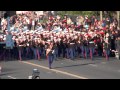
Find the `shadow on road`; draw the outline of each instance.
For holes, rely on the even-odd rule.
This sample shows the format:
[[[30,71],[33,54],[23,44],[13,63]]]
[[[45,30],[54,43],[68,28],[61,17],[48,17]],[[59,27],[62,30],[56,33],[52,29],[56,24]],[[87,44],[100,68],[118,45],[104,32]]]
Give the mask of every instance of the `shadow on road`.
[[[72,65],[59,67],[54,67],[53,69],[59,68],[70,67],[83,66],[91,64],[96,64],[94,63],[84,63],[86,64],[82,64]]]
[[[0,74],[0,76],[3,76],[16,73],[17,72],[10,72],[6,73]]]
[[[4,67],[3,69],[2,67],[2,72],[6,72],[15,71],[17,69],[8,68]]]

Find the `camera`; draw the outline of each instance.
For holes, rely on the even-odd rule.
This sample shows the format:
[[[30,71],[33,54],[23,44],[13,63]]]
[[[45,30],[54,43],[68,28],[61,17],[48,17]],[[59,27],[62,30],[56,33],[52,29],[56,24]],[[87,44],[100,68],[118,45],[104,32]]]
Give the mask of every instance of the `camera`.
[[[39,69],[33,69],[33,71],[32,76],[29,76],[29,79],[40,79],[40,75],[39,77],[40,73],[38,70]]]

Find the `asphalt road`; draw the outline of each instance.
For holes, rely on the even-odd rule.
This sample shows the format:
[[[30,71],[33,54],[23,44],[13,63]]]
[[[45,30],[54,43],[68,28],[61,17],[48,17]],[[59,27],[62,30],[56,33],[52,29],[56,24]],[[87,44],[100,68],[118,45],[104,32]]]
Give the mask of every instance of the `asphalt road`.
[[[3,61],[1,62],[2,68],[2,73],[0,75],[1,78],[4,79],[28,79],[28,75],[29,77],[32,73],[33,68],[34,69],[38,69],[40,72],[40,78],[43,79],[120,79],[120,60],[116,60],[115,58],[110,58],[110,60],[108,61],[105,60],[105,58],[95,58],[93,61],[89,59],[88,60],[82,59],[81,58],[79,59],[72,60],[66,59],[59,59],[56,61],[54,61],[52,67],[54,69],[49,69],[48,66],[48,61],[46,60],[39,60],[41,61],[35,60],[19,61]]]

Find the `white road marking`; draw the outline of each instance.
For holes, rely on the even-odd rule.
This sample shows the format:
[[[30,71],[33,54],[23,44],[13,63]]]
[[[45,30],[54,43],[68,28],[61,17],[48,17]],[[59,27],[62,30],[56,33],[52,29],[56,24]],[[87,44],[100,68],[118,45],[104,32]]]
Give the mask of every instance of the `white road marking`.
[[[120,70],[117,71],[120,72]]]
[[[106,64],[106,62],[101,62],[102,64]]]
[[[48,70],[58,73],[59,73],[70,76],[81,79],[88,79],[88,78],[78,75],[77,75],[63,71],[62,71],[55,69],[50,69],[47,67],[36,64],[24,61],[20,61],[20,62],[34,66],[35,66]]]
[[[51,72],[46,72],[49,73],[53,73]]]
[[[97,65],[91,64],[89,64],[90,66],[97,67]]]
[[[9,76],[8,77],[12,79],[17,79],[15,77]]]

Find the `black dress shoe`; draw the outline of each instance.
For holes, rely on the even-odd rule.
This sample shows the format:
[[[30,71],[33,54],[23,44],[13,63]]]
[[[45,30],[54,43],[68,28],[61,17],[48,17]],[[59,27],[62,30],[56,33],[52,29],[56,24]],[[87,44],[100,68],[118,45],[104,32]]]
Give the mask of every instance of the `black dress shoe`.
[[[49,69],[52,69],[52,67],[49,67]]]

